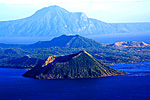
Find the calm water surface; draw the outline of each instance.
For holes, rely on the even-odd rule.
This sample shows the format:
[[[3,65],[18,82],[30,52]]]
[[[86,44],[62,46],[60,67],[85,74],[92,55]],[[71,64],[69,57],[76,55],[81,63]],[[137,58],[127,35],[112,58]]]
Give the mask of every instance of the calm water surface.
[[[133,41],[142,42],[142,41],[146,43],[150,44],[150,32],[140,32],[136,33],[118,33],[114,34],[116,33],[110,34],[103,34],[87,35],[81,35],[87,38],[95,40],[101,43],[109,43],[109,44],[117,42],[128,41]],[[57,36],[51,36],[49,37],[0,37],[0,43],[13,44],[31,44],[35,43],[39,41],[49,41],[53,38]]]
[[[128,72],[130,73],[129,75],[117,76],[106,77],[95,79],[85,79],[65,80],[39,80],[30,78],[22,77],[21,75],[27,71],[23,69],[14,69],[0,68],[0,100],[15,100],[19,99],[24,100],[94,100],[125,100],[150,100],[150,62],[144,62],[146,63],[142,63],[122,64],[110,65],[110,67]]]

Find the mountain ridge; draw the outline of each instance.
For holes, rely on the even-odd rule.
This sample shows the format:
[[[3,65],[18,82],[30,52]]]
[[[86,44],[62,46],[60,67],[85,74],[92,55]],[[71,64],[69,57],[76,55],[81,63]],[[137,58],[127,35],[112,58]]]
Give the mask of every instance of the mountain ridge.
[[[111,44],[105,46],[119,47],[143,47],[150,46],[150,44],[144,43],[146,42],[142,42],[130,41],[126,41],[122,42],[118,42]]]
[[[26,18],[16,20],[6,21],[0,21],[0,37],[7,37],[9,36],[22,37],[20,36],[25,37],[44,36],[56,36],[64,34],[68,35],[71,34],[75,35],[76,34],[99,34],[118,33],[133,32],[146,31],[150,31],[150,23],[119,23],[121,24],[115,23],[106,23],[102,21],[96,19],[90,18],[88,18],[85,14],[81,12],[77,12],[73,13],[66,10],[65,9],[58,6],[48,6],[50,7],[45,7],[39,10],[32,15]]]
[[[27,48],[44,48],[55,47],[59,47],[74,48],[86,48],[91,47],[95,47],[99,48],[97,47],[102,47],[102,44],[94,40],[83,37],[79,35],[61,35],[61,36],[53,38],[51,41],[40,41],[34,44],[28,45]]]
[[[100,43],[94,40],[90,39],[87,38],[79,35],[62,35],[57,37],[56,37],[49,41],[39,41],[33,44],[8,44],[0,43],[0,47],[3,48],[20,48],[25,49],[29,48],[27,49],[36,48],[43,48],[58,47],[63,48],[61,47],[70,48],[93,48],[110,47],[146,47],[150,46],[150,44],[145,43],[145,42],[129,41],[117,42],[112,44],[108,44]]]
[[[73,35],[65,36],[67,35],[63,35],[53,39],[50,41],[44,41],[38,42],[34,44],[28,45],[24,45],[18,44],[20,45],[14,44],[0,44],[0,51],[1,55],[0,56],[0,67],[16,68],[17,66],[22,68],[26,66],[27,67],[34,67],[35,65],[35,63],[31,61],[34,60],[35,62],[39,59],[45,59],[49,56],[54,55],[63,55],[77,52],[82,50],[86,50],[87,51],[91,54],[98,59],[100,59],[103,63],[107,64],[126,63],[141,62],[145,61],[145,62],[149,61],[150,56],[149,55],[150,51],[149,53],[150,44],[145,44],[147,43],[141,42],[130,41],[125,42],[110,44],[103,44],[95,41],[91,39],[85,38],[79,35]],[[32,58],[29,58],[25,55],[28,55]]]
[[[81,51],[75,54],[68,55],[52,56],[48,57],[45,63],[40,63],[36,66],[30,70],[26,72],[23,76],[28,77],[30,77],[38,79],[65,79],[84,78],[96,78],[115,75],[120,75],[127,74],[127,73],[120,71],[118,71],[107,66],[103,64],[96,59],[94,58],[89,54],[85,51]]]

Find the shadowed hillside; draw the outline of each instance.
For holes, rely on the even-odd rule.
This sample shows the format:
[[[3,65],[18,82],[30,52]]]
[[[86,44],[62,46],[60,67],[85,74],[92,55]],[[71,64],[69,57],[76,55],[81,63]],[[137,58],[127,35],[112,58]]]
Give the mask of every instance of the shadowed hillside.
[[[100,77],[116,75],[120,75],[127,74],[127,73],[120,71],[118,71],[107,66],[101,63],[101,62],[94,58],[89,54],[85,51],[81,51],[81,52],[74,54],[68,55],[52,56],[48,57],[45,63],[40,63],[36,66],[30,70],[26,72],[26,73],[22,76],[35,78],[40,79],[62,79],[66,78],[70,79],[77,78],[96,78]]]
[[[51,41],[41,41],[34,44],[26,45],[18,44],[20,45],[14,44],[0,44],[0,67],[6,67],[16,68],[16,66],[23,68],[25,68],[34,67],[39,59],[45,59],[50,56],[55,55],[66,55],[75,53],[80,51],[85,50],[91,54],[93,56],[102,62],[106,64],[126,63],[141,62],[146,62],[150,61],[150,53],[149,48],[150,50],[150,44],[147,44],[143,42],[130,41],[124,42],[119,42],[112,44],[103,44],[95,41],[91,39],[86,38],[79,35],[73,35],[65,36],[67,35],[63,35],[61,36],[53,38]],[[32,58],[26,59],[24,59],[24,55],[25,56],[28,55]],[[19,62],[22,61],[24,62]],[[33,63],[32,61],[33,59]]]
[[[86,38],[78,35],[71,35],[69,36],[64,35],[54,38],[50,41],[41,41],[34,44],[29,45],[26,47],[24,48],[43,48],[56,47],[60,47],[75,48],[86,48],[91,47],[95,47],[99,48],[97,47],[102,47],[102,44],[98,42],[91,39]]]

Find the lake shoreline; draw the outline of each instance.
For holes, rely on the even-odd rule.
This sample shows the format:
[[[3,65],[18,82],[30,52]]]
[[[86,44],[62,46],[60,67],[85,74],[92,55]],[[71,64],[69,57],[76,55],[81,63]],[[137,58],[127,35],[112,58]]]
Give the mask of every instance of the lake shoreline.
[[[67,99],[74,100],[93,100],[91,99],[100,100],[130,100],[149,100],[150,98],[150,86],[149,82],[150,75],[145,75],[149,73],[150,73],[150,62],[141,62],[143,63],[122,64],[110,65],[110,67],[115,68],[117,68],[117,70],[121,69],[124,71],[131,72],[131,74],[125,75],[121,75],[106,77],[91,79],[78,79],[72,80],[68,79],[58,80],[47,80],[49,79],[43,80],[39,80],[31,78],[24,77],[20,76],[27,70],[23,69],[11,69],[1,68],[0,73],[0,87],[1,85],[0,92],[0,99],[3,100],[19,100],[17,99],[27,100],[69,100]],[[136,75],[141,75],[142,73],[142,76],[138,76]],[[132,69],[132,68],[136,68],[137,69]]]
[[[0,66],[0,68],[8,68],[8,69],[26,69],[26,70],[29,70],[32,69],[33,67],[28,67],[27,69],[26,67],[12,67],[12,66],[5,67],[5,66]],[[129,63],[116,63],[116,64],[106,64],[107,66],[110,66],[110,65],[118,65],[118,64],[134,64],[134,63],[146,63],[149,62],[148,60],[147,62],[132,62],[133,63],[129,62]],[[105,63],[104,63],[105,64]]]

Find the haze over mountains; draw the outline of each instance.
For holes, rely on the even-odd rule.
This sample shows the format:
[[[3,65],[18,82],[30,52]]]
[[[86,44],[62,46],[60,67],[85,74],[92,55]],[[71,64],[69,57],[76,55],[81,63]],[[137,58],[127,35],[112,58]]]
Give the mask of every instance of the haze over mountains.
[[[53,38],[51,41],[41,41],[34,44],[27,45],[17,44],[1,44],[0,42],[0,67],[9,68],[30,68],[35,66],[40,60],[41,59],[45,59],[49,56],[54,55],[64,55],[78,52],[82,50],[86,50],[96,58],[102,62],[106,64],[122,63],[141,62],[145,61],[146,62],[150,60],[150,50],[149,52],[150,45],[143,42],[128,41],[126,42],[119,42],[112,44],[103,44],[95,41],[91,39],[86,38],[79,35],[72,35],[66,36],[68,35],[63,35],[61,36]]]
[[[85,14],[80,12],[75,12],[77,13],[70,12],[58,6],[50,6],[39,10],[36,13],[31,16],[23,19],[8,21],[1,21],[0,24],[0,37],[8,37],[12,36],[16,37],[20,37],[47,36],[56,36],[64,34],[68,35],[69,34],[100,34],[117,33],[136,32],[146,32],[150,31],[150,23],[106,23],[102,21],[91,18],[88,18]]]
[[[0,47],[3,48],[17,48],[28,49],[45,48],[56,47],[65,48],[63,47],[68,48],[81,48],[79,49],[86,48],[100,48],[104,46],[105,47],[146,47],[150,46],[150,44],[148,44],[144,42],[128,41],[121,42],[117,42],[112,44],[108,44],[100,43],[94,40],[86,38],[82,36],[78,35],[61,35],[61,36],[53,38],[52,40],[48,41],[40,41],[33,44],[27,44],[29,45],[21,44],[8,44],[0,43]]]
[[[61,35],[61,36],[53,38],[51,41],[40,41],[34,44],[28,45],[27,48],[44,48],[55,47],[59,47],[74,48],[86,48],[90,47],[94,48],[93,47],[97,48],[102,47],[102,44],[94,40],[83,37],[79,35],[68,35],[70,36],[65,35]]]

